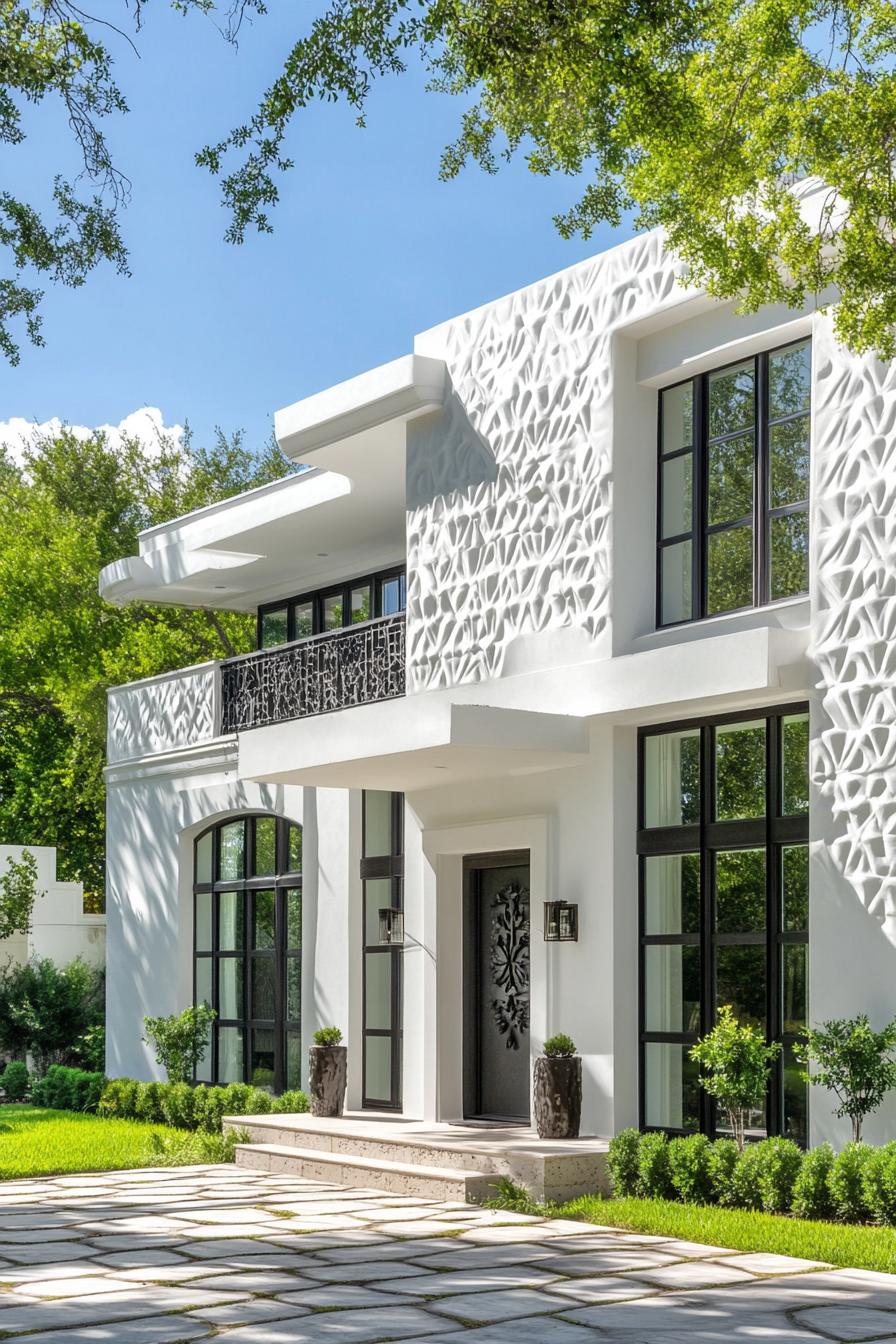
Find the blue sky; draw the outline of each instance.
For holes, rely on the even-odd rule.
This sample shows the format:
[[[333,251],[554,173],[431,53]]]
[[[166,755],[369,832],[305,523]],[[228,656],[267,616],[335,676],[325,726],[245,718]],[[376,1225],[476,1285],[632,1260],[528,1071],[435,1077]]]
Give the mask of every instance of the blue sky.
[[[266,438],[275,408],[410,350],[414,333],[602,249],[626,234],[606,231],[587,242],[561,240],[551,218],[576,198],[575,181],[536,179],[520,160],[492,178],[473,168],[447,185],[437,180],[439,151],[454,133],[460,108],[455,100],[425,93],[422,71],[380,85],[370,102],[367,130],[358,130],[346,108],[319,104],[300,117],[289,147],[297,167],[284,179],[273,237],[253,235],[238,249],[222,241],[226,220],[215,181],[193,165],[193,152],[250,114],[257,94],[273,79],[289,45],[323,4],[295,6],[274,2],[268,15],[243,29],[238,53],[225,43],[206,19],[176,16],[161,4],[148,6],[138,60],[122,42],[115,41],[117,77],[132,111],[107,126],[116,161],[133,181],[133,196],[122,222],[131,254],[131,279],[101,269],[79,290],[49,290],[44,305],[45,349],[23,344],[19,367],[0,366],[0,423],[14,417],[40,422],[57,417],[79,425],[115,424],[142,406],[159,406],[166,425],[189,421],[202,439],[218,424],[228,431],[243,426],[253,442]],[[67,127],[57,107],[43,107],[28,121],[33,134],[24,147],[3,149],[0,159],[9,188],[31,196],[42,193],[55,172],[71,173],[74,162]],[[109,0],[109,10],[122,23],[123,6]]]

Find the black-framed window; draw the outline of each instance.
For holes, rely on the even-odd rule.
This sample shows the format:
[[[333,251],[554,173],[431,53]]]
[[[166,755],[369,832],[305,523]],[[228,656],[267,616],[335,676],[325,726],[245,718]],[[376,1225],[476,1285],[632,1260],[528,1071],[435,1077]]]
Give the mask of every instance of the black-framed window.
[[[196,1070],[197,1082],[218,1083],[249,1082],[277,1093],[301,1086],[302,900],[302,829],[286,819],[262,814],[241,814],[215,825],[197,837],[194,846],[194,1003],[209,1003],[217,1012],[204,1058]]]
[[[762,605],[804,593],[808,590],[808,509],[810,440],[811,342],[807,339],[748,358],[660,391],[657,508],[657,625],[666,626]]]
[[[808,706],[794,705],[639,730],[639,807],[638,825],[640,961],[640,1122],[643,1127],[679,1132],[721,1133],[724,1119],[701,1087],[688,1049],[714,1024],[719,1006],[730,1003],[736,1016],[783,1044],[782,1057],[772,1076],[765,1107],[750,1118],[750,1134],[784,1134],[806,1143],[809,1099],[792,1050],[807,1019],[808,891]]]
[[[258,611],[257,644],[259,649],[268,648],[363,622],[376,617],[389,616],[406,608],[406,571],[403,566],[360,577],[260,607]]]
[[[368,1109],[397,1110],[401,1108],[402,1036],[402,946],[379,943],[380,909],[403,910],[404,857],[403,853],[404,797],[402,793],[365,790],[362,795],[363,823],[361,873],[363,892],[363,1031],[363,1061],[362,1106]]]

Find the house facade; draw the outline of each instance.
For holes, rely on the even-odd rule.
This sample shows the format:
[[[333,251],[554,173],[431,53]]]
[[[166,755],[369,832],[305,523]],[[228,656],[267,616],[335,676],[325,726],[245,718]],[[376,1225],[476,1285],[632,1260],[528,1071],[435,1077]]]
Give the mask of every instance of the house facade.
[[[312,1031],[335,1023],[348,1039],[350,1108],[427,1119],[529,1120],[531,1062],[549,1034],[569,1032],[584,1058],[583,1132],[607,1136],[628,1125],[714,1133],[719,1125],[687,1054],[723,1003],[782,1043],[781,1061],[753,1130],[813,1141],[849,1137],[825,1093],[803,1086],[792,1050],[802,1024],[867,1011],[876,1023],[893,1017],[896,962],[896,670],[896,375],[893,368],[839,347],[827,312],[768,308],[748,316],[683,284],[659,234],[648,234],[417,336],[411,354],[278,412],[274,425],[283,452],[306,471],[143,533],[139,550],[102,573],[106,599],[211,606],[257,613],[258,651],[113,689],[108,700],[108,1073],[152,1077],[141,1019],[207,1000],[219,1013],[198,1079],[300,1086]],[[869,1121],[869,1139],[890,1138],[896,1105]]]

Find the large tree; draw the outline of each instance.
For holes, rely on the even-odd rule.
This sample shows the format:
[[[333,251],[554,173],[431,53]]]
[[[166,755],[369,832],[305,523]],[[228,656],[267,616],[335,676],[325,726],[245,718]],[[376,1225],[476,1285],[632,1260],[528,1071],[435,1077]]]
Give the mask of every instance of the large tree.
[[[896,68],[896,7],[888,0],[334,0],[294,45],[251,118],[196,158],[221,180],[231,242],[242,242],[248,228],[268,232],[280,176],[293,166],[287,142],[294,115],[315,99],[346,99],[362,124],[372,83],[422,59],[435,89],[460,96],[459,135],[443,154],[440,174],[452,178],[470,160],[493,172],[503,157],[522,152],[534,173],[575,175],[580,196],[556,222],[563,233],[589,234],[602,220],[617,224],[631,211],[639,227],[662,225],[695,280],[720,297],[738,297],[749,309],[770,301],[797,305],[836,286],[838,333],[854,349],[896,354]],[[24,203],[0,194],[0,239],[11,251],[14,275],[0,284],[0,348],[17,355],[9,321],[22,315],[36,339],[38,294],[21,279],[28,266],[75,284],[102,258],[127,266],[117,219],[124,191],[98,127],[100,116],[126,109],[112,78],[107,32],[69,0],[0,0],[0,141],[22,139],[21,103],[60,93],[98,195],[85,203],[64,183],[57,184],[58,224],[54,229]],[[804,218],[794,184],[815,175],[830,187],[818,220]],[[262,0],[222,0],[231,37],[247,5],[263,14]],[[216,0],[173,0],[176,9],[215,12]]]
[[[288,467],[275,445],[253,455],[238,436],[220,435],[209,450],[163,436],[156,446],[131,440],[118,447],[98,433],[84,441],[66,430],[38,441],[19,466],[0,453],[0,843],[57,845],[61,876],[83,880],[89,892],[102,892],[104,857],[104,789],[106,687],[252,648],[253,618],[235,613],[132,605],[117,609],[102,601],[96,579],[103,565],[136,551],[138,530],[283,475]]]

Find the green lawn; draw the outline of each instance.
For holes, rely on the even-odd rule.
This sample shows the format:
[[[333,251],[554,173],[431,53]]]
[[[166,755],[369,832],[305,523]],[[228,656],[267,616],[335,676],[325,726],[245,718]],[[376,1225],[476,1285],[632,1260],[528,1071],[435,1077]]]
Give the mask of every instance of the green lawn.
[[[694,1242],[750,1252],[766,1252],[828,1262],[837,1266],[896,1273],[896,1229],[809,1221],[783,1216],[705,1206],[692,1206],[670,1201],[630,1198],[603,1200],[591,1195],[551,1210],[552,1214],[635,1231],[686,1239]]]
[[[72,1172],[110,1170],[159,1164],[158,1154],[153,1152],[152,1134],[160,1135],[166,1146],[179,1150],[192,1137],[167,1127],[139,1122],[21,1105],[0,1106],[0,1180]],[[203,1160],[185,1151],[182,1161]]]

